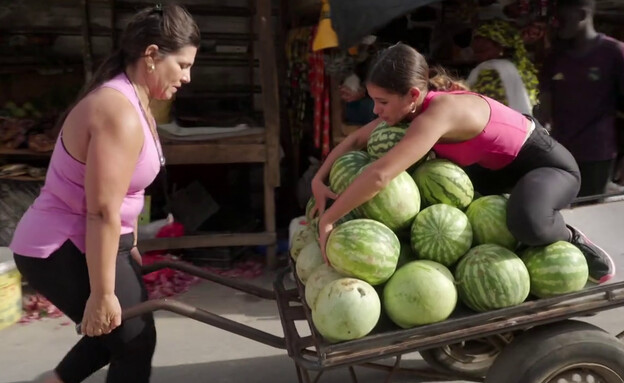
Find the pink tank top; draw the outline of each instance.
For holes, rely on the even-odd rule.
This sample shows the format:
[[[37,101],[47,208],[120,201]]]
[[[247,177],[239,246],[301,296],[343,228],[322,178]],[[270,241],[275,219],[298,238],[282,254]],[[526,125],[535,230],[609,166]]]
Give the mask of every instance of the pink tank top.
[[[21,255],[39,258],[46,258],[69,239],[84,253],[86,236],[86,201],[84,184],[86,165],[72,157],[64,147],[61,134],[58,139],[52,154],[44,185],[39,195],[21,219],[15,230],[10,247],[13,252]],[[139,102],[133,87],[125,74],[121,73],[100,86],[115,89],[125,95],[135,108],[141,119],[144,135],[144,143],[138,158],[130,184],[120,210],[121,218],[121,234],[132,233],[137,219],[143,207],[144,189],[153,182],[160,169],[160,163],[157,145],[141,110]]]
[[[490,118],[482,132],[470,140],[454,143],[439,143],[434,145],[433,149],[437,156],[448,159],[461,166],[466,166],[478,164],[486,168],[496,170],[504,167],[515,159],[526,139],[529,127],[529,122],[526,116],[488,97],[465,91],[443,92],[430,91],[426,96],[423,105],[423,111],[428,107],[432,99],[441,93],[460,94],[473,94],[481,97],[490,105]]]

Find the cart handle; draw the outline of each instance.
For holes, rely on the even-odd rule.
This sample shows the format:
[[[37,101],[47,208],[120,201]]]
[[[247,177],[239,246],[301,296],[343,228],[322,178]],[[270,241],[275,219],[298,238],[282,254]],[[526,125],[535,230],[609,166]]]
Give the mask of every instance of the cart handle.
[[[286,348],[285,338],[274,335],[226,318],[194,306],[176,300],[166,299],[149,300],[128,308],[122,312],[122,321],[137,317],[145,314],[161,310],[172,312],[213,326],[262,343],[277,348],[282,349]],[[76,332],[82,336],[81,324],[76,324]]]

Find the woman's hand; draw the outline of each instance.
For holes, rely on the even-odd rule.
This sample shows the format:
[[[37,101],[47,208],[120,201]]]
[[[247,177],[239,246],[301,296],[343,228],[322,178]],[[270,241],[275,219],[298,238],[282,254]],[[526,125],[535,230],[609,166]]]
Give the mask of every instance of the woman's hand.
[[[319,244],[323,258],[326,264],[331,266],[326,253],[326,246],[327,240],[329,235],[333,229],[333,223],[326,222],[326,221],[322,215],[319,221],[318,231],[319,233]]]
[[[311,214],[312,217],[320,216],[324,213],[326,206],[326,201],[328,197],[334,200],[339,196],[336,193],[332,192],[331,189],[320,180],[315,177],[312,180],[311,187],[313,195],[315,199],[315,205],[312,209]]]
[[[103,335],[109,333],[121,324],[121,308],[117,297],[113,294],[105,294],[101,295],[95,294],[91,294],[87,300],[81,325],[81,329],[82,333],[90,337]]]

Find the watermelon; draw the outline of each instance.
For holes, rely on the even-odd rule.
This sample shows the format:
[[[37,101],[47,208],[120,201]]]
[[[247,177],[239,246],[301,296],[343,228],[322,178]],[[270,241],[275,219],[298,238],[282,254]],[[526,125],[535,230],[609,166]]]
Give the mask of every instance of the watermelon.
[[[473,245],[486,244],[497,244],[513,251],[519,243],[507,227],[507,199],[501,195],[489,195],[476,200],[466,209],[466,214],[472,226],[474,240]]]
[[[332,267],[324,263],[323,263],[314,270],[307,280],[305,286],[305,300],[310,309],[314,310],[316,301],[319,293],[327,284],[333,281],[345,277],[339,273]]]
[[[418,260],[410,262],[398,269],[386,284],[383,291],[383,305],[385,311],[393,322],[403,329],[442,321],[448,318],[455,309],[457,301],[457,292],[452,274],[444,265],[428,260]]]
[[[315,206],[316,202],[314,196],[311,196],[306,205],[305,210],[305,215],[307,222],[310,222],[314,217],[311,216],[312,208]]]
[[[411,227],[411,243],[413,251],[417,254],[419,259],[428,259],[442,264],[449,267],[454,264],[471,248],[473,239],[472,228],[467,216],[460,210],[455,207],[444,204],[436,204],[426,208],[417,215]]]
[[[332,165],[329,176],[330,186],[331,190],[336,193],[339,194],[343,193],[359,172],[362,167],[370,163],[371,159],[367,153],[362,151],[350,151],[337,158]]]
[[[420,191],[423,202],[427,205],[431,205],[441,203],[447,204],[463,210],[473,201],[474,191],[473,185],[470,179],[463,169],[450,161],[445,159],[434,159],[425,162],[414,171],[412,175]]]
[[[420,193],[414,181],[407,172],[401,172],[399,175],[389,182],[389,184],[378,193],[374,197],[363,204],[357,209],[364,217],[379,221],[394,231],[400,231],[409,228],[420,209]]]
[[[332,266],[339,272],[345,275],[361,279],[373,285],[377,285],[387,281],[396,269],[400,252],[400,243],[395,233],[382,223],[369,219],[356,219],[344,223],[333,229],[328,238],[326,248],[326,254]]]
[[[315,308],[312,312],[312,320],[315,327],[322,336],[331,342],[336,342],[357,339],[368,335],[378,322],[381,312],[381,304],[378,294],[372,286],[364,281],[352,278],[343,278],[332,281],[320,291],[316,300]]]
[[[405,134],[406,130],[410,125],[406,123],[400,123],[390,127],[386,122],[382,122],[373,130],[369,137],[367,144],[367,152],[372,159],[377,159],[381,157],[391,149],[402,139]]]
[[[531,293],[540,298],[544,298],[573,292],[581,290],[585,287],[588,277],[588,267],[586,259],[581,251],[571,243],[563,241],[559,241],[546,246],[534,247],[526,249],[522,254],[522,259],[526,265],[530,276],[531,284]]]
[[[290,246],[290,254],[292,258],[296,261],[302,249],[307,245],[312,242],[316,242],[316,230],[309,225],[304,225],[306,226],[301,226],[296,229],[293,234],[292,242]]]
[[[514,306],[523,303],[528,296],[530,288],[530,277],[526,266],[518,256],[509,250],[501,246],[493,244],[485,244],[474,247],[458,262],[455,272],[455,279],[458,285],[459,296],[462,302],[473,310],[480,312]]]
[[[303,284],[305,285],[308,278],[314,272],[317,267],[321,266],[324,262],[320,248],[318,243],[314,241],[305,246],[301,251],[295,265],[297,275]]]

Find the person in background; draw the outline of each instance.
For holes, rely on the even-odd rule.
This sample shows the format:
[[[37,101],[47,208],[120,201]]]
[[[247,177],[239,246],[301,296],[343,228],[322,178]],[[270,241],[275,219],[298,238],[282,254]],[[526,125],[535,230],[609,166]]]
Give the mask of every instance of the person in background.
[[[582,251],[588,261],[591,282],[604,283],[614,276],[615,266],[610,256],[577,229],[566,224],[559,210],[569,205],[580,188],[580,177],[577,164],[571,154],[532,119],[486,96],[466,91],[456,91],[459,85],[445,74],[430,78],[428,64],[421,54],[405,44],[397,44],[383,51],[371,67],[366,83],[369,94],[375,103],[375,112],[379,118],[354,132],[333,149],[312,180],[312,188],[316,203],[312,214],[319,214],[319,243],[324,258],[327,238],[337,220],[373,197],[393,179],[433,150],[438,157],[448,159],[463,167],[478,166],[480,170],[469,173],[476,190],[484,195],[510,192],[507,210],[507,224],[511,233],[523,244],[529,246],[547,245],[561,240],[571,242]],[[372,131],[382,120],[390,125],[405,121],[410,124],[403,139],[384,155],[367,166],[338,197],[326,211],[326,199],[336,197],[325,183],[334,161],[346,152],[364,148]]]
[[[582,181],[579,196],[585,196],[602,194],[612,176],[624,183],[623,162],[614,167],[618,153],[616,126],[616,116],[618,100],[624,93],[624,44],[612,38],[596,32],[593,22],[595,7],[595,0],[558,0],[556,10],[557,30],[557,39],[541,73],[541,86],[540,103],[536,111],[536,116],[543,124],[551,124],[551,134],[572,153],[579,165]]]
[[[532,115],[532,110],[538,99],[538,84],[537,71],[534,65],[528,57],[520,32],[509,22],[502,20],[493,20],[482,23],[474,32],[472,46],[475,57],[479,63],[471,72],[467,80],[468,85],[472,91],[492,98],[523,114]]]
[[[200,41],[199,29],[190,15],[180,6],[166,5],[141,10],[130,20],[121,37],[120,48],[105,60],[85,87],[78,99],[61,120],[61,132],[54,148],[45,182],[40,194],[18,223],[10,246],[18,269],[32,287],[48,299],[78,325],[85,334],[65,356],[53,371],[42,378],[47,383],[73,383],[82,381],[108,364],[107,383],[148,383],[151,372],[151,364],[156,342],[156,333],[152,314],[148,314],[121,322],[121,310],[148,299],[136,257],[136,223],[143,206],[144,189],[153,181],[164,163],[155,123],[149,108],[150,100],[170,100],[182,85],[191,82],[190,72]]]

